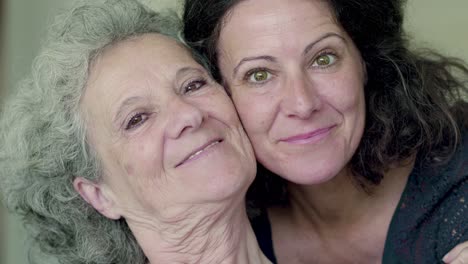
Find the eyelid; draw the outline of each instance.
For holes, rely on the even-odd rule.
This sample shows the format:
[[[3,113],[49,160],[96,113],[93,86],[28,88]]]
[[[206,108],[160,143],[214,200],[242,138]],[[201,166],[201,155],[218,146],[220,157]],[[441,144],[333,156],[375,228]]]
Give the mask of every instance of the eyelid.
[[[250,69],[247,71],[246,72],[243,77],[244,80],[248,80],[255,72],[262,71],[271,72],[265,67],[258,67]]]
[[[130,131],[139,127],[145,123],[147,121],[151,114],[147,112],[143,111],[138,111],[129,115],[130,117],[125,119],[122,125],[125,131]],[[140,116],[138,115],[145,116],[142,121],[137,124],[130,127],[130,123],[135,117]]]
[[[185,94],[197,91],[210,83],[210,80],[206,77],[200,76],[196,76],[198,77],[191,78],[187,81],[183,83],[181,88],[180,89],[180,94]],[[191,85],[197,83],[201,83],[200,87],[198,87],[198,89],[194,91],[186,91],[186,88]]]
[[[332,66],[336,64],[339,57],[337,53],[333,50],[328,49],[326,50],[321,51],[315,55],[309,64],[309,67],[316,67],[322,69],[324,69]],[[328,65],[323,66],[319,65],[314,66],[314,65],[317,61],[318,58],[326,55],[328,55],[334,57],[334,61]]]
[[[268,82],[274,77],[275,71],[272,70],[265,67],[256,67],[258,68],[253,68],[247,71],[244,75],[242,81],[248,84],[249,85],[257,86],[262,85]],[[259,72],[257,71],[264,71],[266,72],[271,76],[266,80],[258,82],[254,82],[250,80],[255,72]]]
[[[245,81],[249,81],[249,78],[256,72],[261,71],[265,71],[272,75],[275,75],[276,71],[266,67],[256,67],[247,71],[243,76],[243,80]]]

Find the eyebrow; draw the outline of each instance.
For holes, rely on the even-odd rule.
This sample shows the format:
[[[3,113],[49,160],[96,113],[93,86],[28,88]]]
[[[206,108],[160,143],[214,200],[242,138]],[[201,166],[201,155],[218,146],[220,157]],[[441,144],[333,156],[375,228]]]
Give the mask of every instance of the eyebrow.
[[[338,34],[333,32],[330,32],[322,36],[316,40],[307,45],[303,52],[303,55],[307,54],[314,46],[323,40],[332,37],[336,37],[344,41],[346,41],[344,37]]]
[[[233,72],[233,79],[235,75],[236,76],[241,65],[242,65],[247,62],[257,60],[266,60],[271,62],[275,62],[277,61],[274,57],[265,55],[261,55],[263,56],[256,56],[243,58],[237,65],[234,69]]]
[[[177,71],[175,77],[176,75],[176,80],[182,77],[187,74],[192,72],[200,74],[204,74],[204,71],[198,68],[190,66],[186,66],[188,67],[183,67],[178,70]]]
[[[237,74],[240,67],[240,66],[247,62],[255,60],[265,60],[273,62],[274,62],[278,61],[274,57],[266,55],[263,55],[259,56],[255,56],[243,58],[237,65],[234,69],[233,72],[233,79]],[[327,38],[334,37],[340,38],[345,42],[345,38],[340,35],[336,33],[331,32],[322,36],[316,40],[307,45],[303,52],[303,55],[307,54],[316,44]]]

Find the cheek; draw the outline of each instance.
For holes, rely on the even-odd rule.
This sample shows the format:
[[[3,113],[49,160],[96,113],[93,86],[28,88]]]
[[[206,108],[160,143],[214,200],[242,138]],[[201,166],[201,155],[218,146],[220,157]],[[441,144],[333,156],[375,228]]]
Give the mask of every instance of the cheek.
[[[152,206],[151,200],[158,197],[153,195],[156,190],[162,190],[163,179],[165,179],[162,161],[162,151],[155,151],[162,149],[154,144],[136,144],[131,148],[127,149],[122,166],[126,174],[126,182],[125,189],[131,190],[132,194],[141,206],[145,207]]]
[[[135,173],[135,169],[133,165],[131,164],[125,164],[124,167],[127,174],[128,175],[131,177],[133,177]]]
[[[335,109],[343,114],[354,112],[361,112],[361,110],[364,105],[364,98],[363,93],[364,89],[363,81],[358,73],[354,73],[346,76],[338,76],[334,77],[331,83],[331,87],[329,84],[329,89],[322,89],[322,94],[331,105]],[[322,85],[322,87],[326,87],[326,85]]]
[[[241,125],[237,111],[233,101],[231,99],[226,92],[222,91],[223,92],[218,92],[200,101],[200,107],[210,115],[215,117],[230,127],[237,127],[241,126]],[[224,89],[220,87],[219,89]]]
[[[262,96],[254,96],[244,93],[234,92],[232,98],[242,123],[249,137],[253,137],[260,133],[266,132],[268,126],[268,122],[271,111],[269,111],[270,106],[265,102],[265,98]]]
[[[334,78],[333,85],[327,94],[327,100],[331,106],[343,118],[345,135],[347,142],[347,146],[354,152],[355,148],[358,145],[361,138],[365,124],[365,103],[363,83],[364,82],[356,72],[354,75],[338,78]]]
[[[162,162],[163,158],[162,146],[155,137],[148,136],[146,140],[140,138],[135,142],[122,151],[122,164],[127,176],[135,182],[138,188],[142,189],[146,187],[153,186],[158,178],[160,178],[163,171],[163,166]]]

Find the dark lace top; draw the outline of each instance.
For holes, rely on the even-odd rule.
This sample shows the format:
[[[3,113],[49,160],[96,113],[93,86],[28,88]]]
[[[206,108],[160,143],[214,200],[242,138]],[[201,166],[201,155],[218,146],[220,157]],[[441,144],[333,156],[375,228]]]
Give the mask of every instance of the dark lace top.
[[[252,227],[257,238],[260,248],[265,256],[273,263],[271,264],[275,264],[277,263],[273,248],[271,229],[271,227],[266,210],[262,210],[260,214],[251,220]]]
[[[442,257],[458,244],[468,240],[468,137],[465,133],[463,142],[451,160],[446,165],[435,167],[420,162],[415,165],[392,219],[387,236],[382,264],[411,263],[442,263]],[[260,246],[264,253],[273,263],[277,263],[273,249],[270,223],[265,210],[251,221]]]

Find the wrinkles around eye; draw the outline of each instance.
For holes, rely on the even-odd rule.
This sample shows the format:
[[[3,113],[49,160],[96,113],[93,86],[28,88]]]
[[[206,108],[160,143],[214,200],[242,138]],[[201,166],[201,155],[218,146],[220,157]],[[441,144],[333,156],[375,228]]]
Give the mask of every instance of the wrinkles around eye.
[[[146,122],[149,117],[149,114],[145,113],[137,113],[133,115],[132,115],[128,121],[127,121],[125,126],[125,130],[128,131],[135,129],[140,126],[145,122]]]

